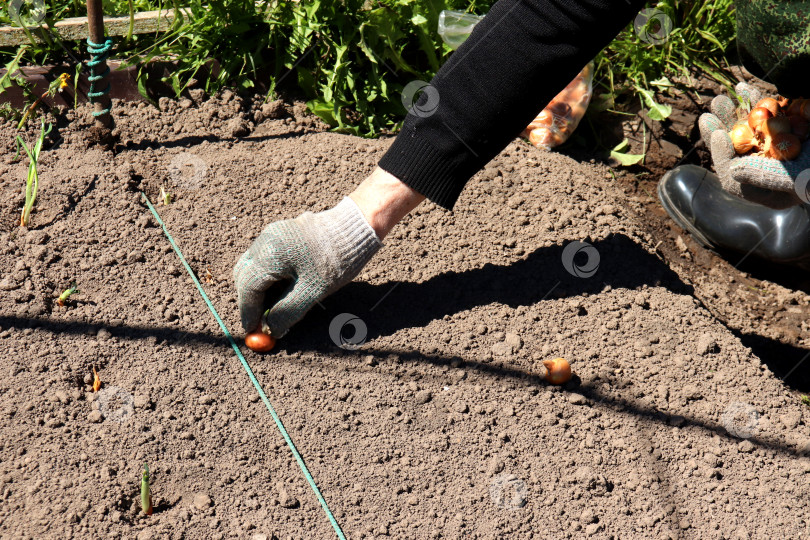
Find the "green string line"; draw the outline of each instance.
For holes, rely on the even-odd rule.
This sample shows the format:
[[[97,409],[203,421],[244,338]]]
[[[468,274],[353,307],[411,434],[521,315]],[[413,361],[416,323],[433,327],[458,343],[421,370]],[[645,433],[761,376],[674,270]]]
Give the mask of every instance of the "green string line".
[[[337,535],[340,540],[345,540],[345,536],[316,484],[303,459],[285,428],[280,418],[271,404],[264,391],[238,346],[203,289],[199,281],[152,204],[142,191],[141,194],[149,209],[159,224],[202,297],[211,312],[223,331],[233,349],[275,422],[327,516]]]
[[[110,54],[113,44],[112,39],[108,38],[104,43],[100,44],[94,43],[88,37],[87,42],[88,51],[91,55],[92,59],[87,63],[91,70],[91,74],[87,77],[91,84],[90,89],[87,95],[90,99],[91,103],[95,103],[97,98],[101,97],[109,93],[111,86],[109,83],[105,89],[97,91],[95,86],[96,82],[100,81],[109,74],[110,69],[107,65],[104,73],[96,74],[96,67],[107,60]],[[95,111],[91,114],[96,117],[111,113],[109,107],[100,111]]]

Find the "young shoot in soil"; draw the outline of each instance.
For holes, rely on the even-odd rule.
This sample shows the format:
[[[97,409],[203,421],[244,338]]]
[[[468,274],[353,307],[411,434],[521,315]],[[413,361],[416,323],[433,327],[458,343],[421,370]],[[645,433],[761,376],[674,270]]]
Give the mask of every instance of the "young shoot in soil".
[[[29,158],[29,167],[27,177],[25,196],[25,203],[22,213],[20,223],[20,227],[26,227],[30,220],[30,215],[37,196],[38,186],[38,180],[37,163],[42,146],[45,138],[50,132],[53,126],[49,123],[46,130],[44,118],[41,124],[40,134],[32,152],[26,144],[22,137],[18,135],[16,140],[18,145],[17,154],[16,158],[19,154],[21,146],[24,150]]]
[[[142,471],[141,486],[141,504],[142,510],[146,516],[153,514],[152,501],[150,483],[150,475],[148,466],[145,462],[143,473]]]
[[[71,295],[75,294],[80,292],[77,287],[76,281],[71,281],[69,288],[63,291],[58,298],[57,303],[60,307],[64,307],[68,301]]]
[[[165,186],[161,186],[159,195],[161,204],[167,207],[172,201],[172,194],[165,189]]]

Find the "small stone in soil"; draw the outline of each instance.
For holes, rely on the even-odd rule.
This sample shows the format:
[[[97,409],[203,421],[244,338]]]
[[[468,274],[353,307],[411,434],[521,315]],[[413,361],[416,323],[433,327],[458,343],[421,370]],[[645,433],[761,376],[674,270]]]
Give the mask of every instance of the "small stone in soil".
[[[587,403],[586,399],[583,395],[576,393],[571,393],[568,397],[569,403],[577,405],[583,405]]]
[[[417,392],[415,396],[415,400],[417,404],[425,404],[432,400],[432,395],[430,391],[426,390],[422,390]]]
[[[739,443],[738,444],[738,451],[742,453],[750,453],[753,451],[754,447],[753,443],[747,440],[744,440]]]
[[[277,487],[279,503],[282,507],[290,509],[298,507],[299,501],[295,497],[288,493],[287,489],[282,483],[278,483]]]
[[[141,394],[137,394],[134,396],[133,403],[134,407],[141,409],[145,409],[150,408],[152,404],[150,399],[147,395]]]
[[[209,496],[205,493],[197,493],[194,495],[193,502],[194,506],[199,510],[203,510],[208,508],[212,506],[213,502]]]
[[[697,350],[698,354],[704,355],[718,352],[719,348],[717,342],[711,335],[707,334],[703,334],[698,338],[697,345]]]
[[[103,419],[102,415],[100,411],[92,411],[87,417],[89,422],[94,423],[100,423]]]

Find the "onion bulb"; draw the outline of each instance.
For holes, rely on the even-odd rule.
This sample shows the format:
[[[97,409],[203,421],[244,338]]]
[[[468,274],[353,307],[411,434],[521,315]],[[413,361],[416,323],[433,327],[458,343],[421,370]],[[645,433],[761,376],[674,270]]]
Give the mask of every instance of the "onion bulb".
[[[796,159],[799,155],[801,150],[801,143],[798,137],[790,133],[777,133],[772,137],[766,138],[764,152],[767,157],[783,161]]]
[[[810,134],[810,123],[807,119],[800,115],[795,115],[787,117],[791,125],[792,133],[797,136],[801,140],[806,140]]]
[[[777,116],[779,109],[779,105],[775,98],[763,98],[756,104],[756,108],[764,108],[770,111],[773,116]]]
[[[571,379],[572,373],[570,365],[564,358],[556,358],[552,360],[544,360],[543,364],[547,372],[545,378],[549,383],[556,385],[560,385],[564,384]]]
[[[760,132],[766,139],[774,136],[779,133],[789,134],[792,130],[791,124],[788,118],[784,116],[779,116],[777,117],[769,118],[760,124]]]
[[[541,127],[532,130],[529,135],[529,140],[531,144],[537,147],[550,148],[553,143],[553,132],[547,127]]]
[[[554,118],[552,114],[548,109],[545,109],[539,113],[531,123],[529,126],[529,131],[542,127],[549,127],[553,126]]]
[[[739,123],[734,127],[730,133],[730,137],[735,150],[737,154],[745,154],[754,148],[757,144],[753,131],[746,123]]]
[[[789,116],[800,115],[802,114],[802,108],[806,99],[795,99],[790,102],[785,113]]]
[[[565,118],[570,117],[571,113],[571,108],[569,104],[565,102],[561,101],[552,101],[546,109],[558,117]]]
[[[256,352],[269,352],[275,345],[275,339],[271,336],[260,331],[256,331],[249,334],[248,333],[245,339],[245,343],[247,347]]]
[[[760,126],[765,120],[774,116],[767,108],[758,107],[754,108],[748,116],[748,124],[755,134],[758,133]]]

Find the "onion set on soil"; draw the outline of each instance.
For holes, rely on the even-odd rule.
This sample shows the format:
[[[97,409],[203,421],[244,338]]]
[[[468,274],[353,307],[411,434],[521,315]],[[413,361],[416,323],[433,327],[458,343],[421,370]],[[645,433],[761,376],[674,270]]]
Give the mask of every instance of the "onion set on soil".
[[[546,369],[545,379],[550,383],[556,385],[560,385],[564,384],[570,380],[572,376],[572,372],[569,362],[563,358],[555,358],[555,359],[543,361],[543,364]]]

